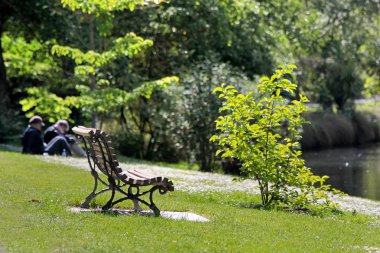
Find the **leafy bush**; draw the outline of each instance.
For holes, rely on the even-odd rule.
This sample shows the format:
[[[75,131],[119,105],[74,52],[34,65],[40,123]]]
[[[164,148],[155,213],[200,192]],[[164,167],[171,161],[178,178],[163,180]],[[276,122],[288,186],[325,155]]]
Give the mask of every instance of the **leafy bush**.
[[[181,96],[181,101],[177,117],[183,116],[184,121],[180,123],[179,128],[183,129],[182,134],[183,145],[189,152],[202,171],[211,171],[219,166],[214,159],[217,148],[215,144],[208,141],[215,132],[215,128],[214,123],[219,115],[219,110],[221,102],[216,95],[212,93],[213,89],[220,85],[220,83],[239,83],[241,87],[237,87],[241,89],[249,83],[248,79],[243,73],[227,64],[220,64],[215,57],[213,57],[196,63],[186,76],[182,77],[183,90]]]
[[[143,140],[139,134],[135,134],[127,131],[118,131],[117,133],[113,133],[112,135],[115,146],[119,153],[126,156],[136,158],[142,158],[139,147],[143,144]]]
[[[359,97],[363,87],[363,83],[358,74],[353,64],[340,61],[336,62],[331,62],[327,61],[322,67],[322,72],[325,77],[324,83],[323,84],[332,96],[334,102],[337,106],[338,110],[345,113],[351,114],[353,110],[353,99],[357,98]]]
[[[349,117],[352,117],[355,111],[354,104],[354,100],[360,97],[364,88],[364,84],[358,66],[353,60],[347,59],[342,59],[338,56],[333,57],[324,58],[314,57],[307,57],[300,59],[299,64],[302,65],[302,70],[298,74],[297,78],[303,85],[299,88],[314,102],[318,102],[322,107],[324,111],[331,112],[337,111],[337,112]]]
[[[325,184],[327,176],[315,176],[304,164],[304,160],[300,157],[301,153],[299,141],[301,137],[301,128],[305,121],[301,115],[306,109],[304,102],[308,101],[306,97],[299,95],[299,99],[288,100],[283,94],[294,96],[297,85],[284,77],[291,75],[295,65],[288,65],[276,71],[271,77],[263,77],[257,87],[258,100],[254,98],[253,93],[241,94],[231,85],[218,87],[213,91],[220,93],[219,97],[225,101],[220,109],[226,116],[220,116],[216,122],[216,128],[219,132],[210,139],[222,147],[216,152],[223,157],[233,157],[238,159],[242,164],[241,170],[242,174],[241,179],[252,178],[258,182],[261,195],[262,205],[266,207],[275,206],[304,208],[309,204],[322,200],[328,206],[335,206],[329,201],[326,191],[330,190],[330,186]]]

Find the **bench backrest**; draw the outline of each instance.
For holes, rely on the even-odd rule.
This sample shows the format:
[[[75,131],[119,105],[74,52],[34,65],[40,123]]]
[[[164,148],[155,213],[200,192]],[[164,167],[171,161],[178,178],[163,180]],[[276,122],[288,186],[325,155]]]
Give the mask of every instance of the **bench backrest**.
[[[93,128],[89,128],[81,126],[72,128],[73,132],[79,136],[84,142],[91,169],[95,169],[96,166],[100,171],[106,175],[111,177],[118,178],[118,174],[122,172],[122,170],[119,165],[110,137],[104,132],[100,130]],[[93,165],[91,162],[92,159]]]

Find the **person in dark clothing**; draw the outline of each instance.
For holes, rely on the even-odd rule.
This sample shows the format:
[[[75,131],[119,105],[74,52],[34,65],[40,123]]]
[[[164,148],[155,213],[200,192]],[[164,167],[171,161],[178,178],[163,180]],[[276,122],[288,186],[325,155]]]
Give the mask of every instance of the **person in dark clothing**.
[[[71,149],[68,140],[65,135],[69,128],[68,122],[65,120],[59,120],[58,122],[51,126],[46,129],[44,133],[44,140],[47,145],[46,144],[46,149],[49,150],[48,154],[57,154],[62,153],[64,149],[67,155],[72,155]]]
[[[58,120],[55,124],[47,128],[44,133],[44,141],[45,143],[49,143],[52,139],[58,136],[62,136],[62,137],[66,138],[69,143],[73,141],[75,141],[69,138],[73,136],[67,134],[67,133],[69,129],[69,125],[67,121],[65,120]]]
[[[44,139],[45,143],[48,143],[47,146],[49,149],[49,144],[55,140],[60,140],[61,143],[66,142],[68,147],[68,149],[66,148],[67,153],[71,154],[74,153],[78,156],[84,156],[86,155],[82,148],[79,146],[74,135],[68,134],[67,133],[69,130],[69,123],[65,120],[58,120],[55,124],[51,126],[46,129],[44,135]]]
[[[29,154],[42,154],[46,153],[50,155],[59,154],[71,155],[70,145],[64,137],[60,136],[56,136],[52,138],[45,145],[43,139],[41,132],[42,128],[44,125],[42,118],[39,116],[33,116],[29,121],[29,125],[21,138],[21,143],[22,141],[23,148],[22,152]]]
[[[49,154],[50,155],[61,155],[62,153],[62,156],[71,156],[72,154],[70,147],[70,145],[64,137],[60,136],[55,136],[50,142],[46,144],[45,148],[45,152]]]
[[[61,136],[62,135],[59,131],[55,126],[56,125],[53,125],[49,127],[45,130],[44,135],[44,137],[43,138],[45,143],[49,143],[51,140],[57,136]]]
[[[23,146],[22,153],[35,154],[43,154],[45,150],[44,149],[44,145],[41,132],[42,128],[44,125],[42,118],[39,116],[33,116],[29,121],[29,126],[24,132],[21,138],[21,141]]]

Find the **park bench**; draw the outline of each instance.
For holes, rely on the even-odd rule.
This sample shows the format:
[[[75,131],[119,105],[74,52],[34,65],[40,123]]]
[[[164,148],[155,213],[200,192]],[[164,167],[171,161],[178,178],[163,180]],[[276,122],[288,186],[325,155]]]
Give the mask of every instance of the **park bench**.
[[[133,202],[135,211],[141,211],[140,203],[146,205],[153,211],[155,216],[160,216],[160,211],[153,201],[153,193],[157,190],[161,195],[174,190],[173,182],[164,177],[160,176],[154,177],[136,170],[123,171],[120,167],[110,138],[105,132],[94,128],[88,128],[79,126],[72,129],[75,134],[83,141],[85,148],[89,165],[91,170],[91,174],[94,178],[95,182],[93,190],[79,207],[88,208],[92,199],[103,193],[111,191],[111,196],[107,203],[101,208],[106,211],[116,204],[126,200],[132,200]],[[107,187],[98,191],[99,182]],[[116,193],[120,193],[122,197],[114,200]],[[142,198],[145,195],[149,195],[149,200],[147,201]],[[98,172],[104,174],[106,178],[100,176]]]

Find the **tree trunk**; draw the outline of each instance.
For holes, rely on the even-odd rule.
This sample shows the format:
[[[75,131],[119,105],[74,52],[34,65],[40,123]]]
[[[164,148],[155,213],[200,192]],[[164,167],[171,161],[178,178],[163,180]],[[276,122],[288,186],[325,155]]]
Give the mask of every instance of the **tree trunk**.
[[[2,40],[3,28],[3,21],[4,20],[0,19],[0,106],[2,106],[6,104],[9,100],[8,87],[9,89],[7,81],[5,64],[3,56]]]

